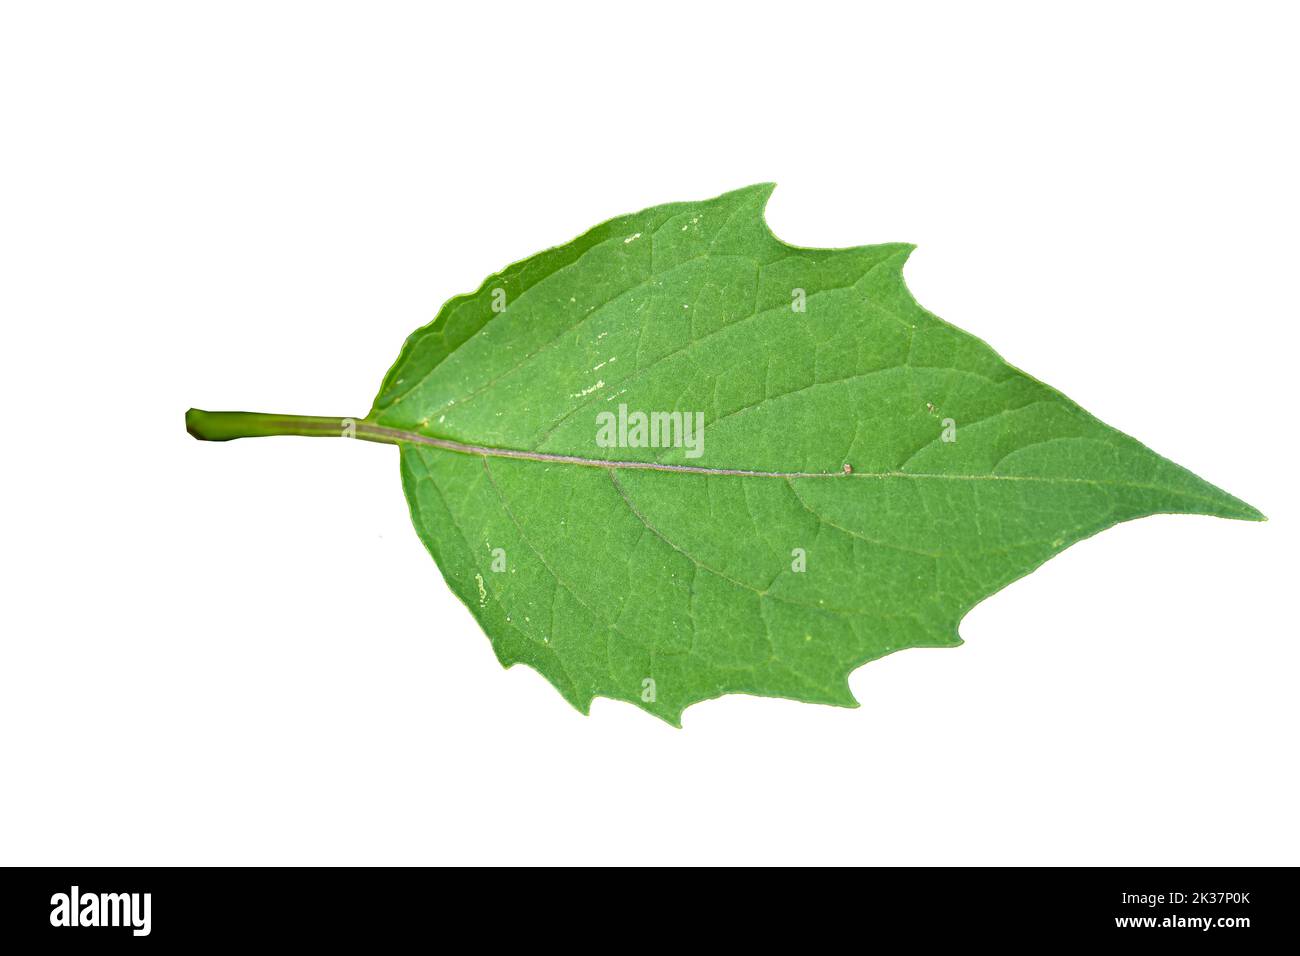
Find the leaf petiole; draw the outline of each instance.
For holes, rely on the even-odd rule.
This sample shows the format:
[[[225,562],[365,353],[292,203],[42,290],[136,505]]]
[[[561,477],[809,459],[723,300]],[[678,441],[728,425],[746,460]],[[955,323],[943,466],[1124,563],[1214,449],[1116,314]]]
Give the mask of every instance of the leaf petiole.
[[[353,437],[365,440],[395,444],[402,439],[393,430],[381,427],[367,420],[348,417],[323,417],[232,411],[208,411],[192,408],[186,412],[186,429],[194,438],[206,441],[223,441],[247,437],[283,436],[289,435],[317,437]]]

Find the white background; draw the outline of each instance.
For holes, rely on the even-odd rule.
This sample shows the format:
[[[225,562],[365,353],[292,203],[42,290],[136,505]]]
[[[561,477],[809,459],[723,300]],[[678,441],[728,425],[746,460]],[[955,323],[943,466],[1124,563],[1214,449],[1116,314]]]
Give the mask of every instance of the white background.
[[[0,707],[0,862],[38,864],[577,862],[1204,864],[1298,864],[1296,509],[1297,25],[1287,7],[1258,4],[815,4],[791,4],[6,3],[0,16],[0,247],[5,508]],[[489,272],[626,211],[774,179],[769,221],[782,239],[807,246],[916,241],[906,278],[920,301],[1109,422],[1265,511],[1266,525],[1169,515],[1123,525],[1078,545],[972,611],[959,649],[901,652],[854,674],[857,711],[734,696],[692,707],[680,732],[627,705],[599,700],[585,719],[530,669],[501,670],[469,613],[452,597],[409,524],[394,448],[294,438],[198,444],[182,428],[187,406],[361,416],[406,335]]]

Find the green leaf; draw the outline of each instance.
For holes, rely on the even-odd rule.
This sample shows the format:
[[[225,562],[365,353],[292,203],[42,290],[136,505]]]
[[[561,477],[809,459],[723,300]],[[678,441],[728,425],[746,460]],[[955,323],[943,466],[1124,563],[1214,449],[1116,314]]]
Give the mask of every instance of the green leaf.
[[[677,725],[686,706],[730,692],[854,706],[847,676],[861,664],[902,648],[958,645],[958,623],[972,606],[1073,543],[1122,521],[1163,511],[1260,520],[1259,512],[1095,419],[1061,394],[1005,363],[991,348],[918,307],[901,278],[911,246],[898,243],[827,251],[788,246],[772,235],[761,214],[772,187],[760,184],[704,202],[664,205],[619,218],[490,276],[476,293],[449,300],[432,323],[410,336],[366,419],[359,421],[190,411],[190,430],[203,439],[262,434],[340,434],[397,443],[413,522],[452,589],[481,623],[502,663],[533,666],[583,713],[596,695],[629,701]],[[637,413],[659,413],[656,446],[638,445]]]

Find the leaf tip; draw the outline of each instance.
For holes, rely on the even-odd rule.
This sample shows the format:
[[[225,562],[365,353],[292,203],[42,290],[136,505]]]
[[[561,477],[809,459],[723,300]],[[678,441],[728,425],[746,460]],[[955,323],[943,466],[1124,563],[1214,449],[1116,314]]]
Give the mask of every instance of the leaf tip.
[[[1237,506],[1236,513],[1225,516],[1238,520],[1242,520],[1258,522],[1268,522],[1268,517],[1254,507],[1244,502],[1237,500]]]
[[[1187,513],[1197,513],[1226,519],[1262,522],[1269,520],[1261,511],[1239,498],[1208,482],[1193,476],[1199,482],[1203,490],[1193,506],[1187,508]]]

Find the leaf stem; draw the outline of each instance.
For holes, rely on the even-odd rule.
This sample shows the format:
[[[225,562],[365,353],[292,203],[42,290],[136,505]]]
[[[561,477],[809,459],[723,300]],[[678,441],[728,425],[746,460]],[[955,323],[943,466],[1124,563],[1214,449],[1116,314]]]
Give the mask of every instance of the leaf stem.
[[[233,411],[208,411],[191,408],[186,412],[186,429],[196,439],[207,441],[224,441],[240,438],[290,435],[316,437],[352,437],[373,441],[395,444],[400,440],[391,429],[382,428],[362,418],[307,416]]]

